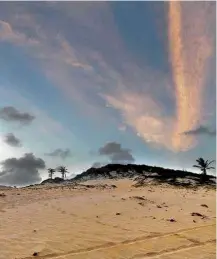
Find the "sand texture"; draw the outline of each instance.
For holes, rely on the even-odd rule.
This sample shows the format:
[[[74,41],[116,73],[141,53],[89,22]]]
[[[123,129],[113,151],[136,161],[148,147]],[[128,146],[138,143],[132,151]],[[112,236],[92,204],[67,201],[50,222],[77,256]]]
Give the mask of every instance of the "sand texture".
[[[40,188],[31,188],[4,190],[0,190],[0,194],[5,193],[0,198],[0,259],[52,258],[57,259],[139,259],[148,258],[171,259],[212,259],[216,258],[215,248],[216,244],[216,212],[215,204],[216,200],[215,190],[201,188],[197,190],[171,187],[164,185],[136,188],[132,187],[133,182],[129,180],[121,180],[117,181],[90,181],[84,184],[114,184],[118,188],[81,188],[44,186]],[[203,216],[191,216],[193,212],[199,213]]]

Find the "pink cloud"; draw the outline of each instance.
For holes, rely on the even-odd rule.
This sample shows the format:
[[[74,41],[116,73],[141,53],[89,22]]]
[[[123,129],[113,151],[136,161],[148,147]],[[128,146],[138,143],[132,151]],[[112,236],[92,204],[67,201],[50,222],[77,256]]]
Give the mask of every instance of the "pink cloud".
[[[186,53],[189,67],[188,71],[192,76],[186,76],[188,84],[184,91],[186,98],[182,99],[182,91],[171,82],[170,76],[150,68],[148,63],[142,67],[138,67],[125,48],[116,26],[111,12],[106,3],[93,4],[88,2],[83,5],[77,3],[69,4],[47,3],[50,7],[66,17],[73,23],[80,25],[79,29],[83,28],[83,32],[70,31],[70,37],[63,31],[51,32],[39,25],[40,21],[35,18],[34,23],[29,23],[30,28],[37,28],[37,44],[28,44],[29,38],[24,34],[13,29],[9,23],[3,22],[0,25],[0,40],[6,40],[17,44],[21,42],[29,47],[29,52],[39,63],[46,76],[51,80],[54,86],[58,88],[87,115],[94,115],[106,121],[112,117],[106,104],[113,107],[122,120],[117,123],[117,128],[121,124],[130,126],[144,141],[176,151],[190,149],[196,144],[195,140],[189,142],[189,138],[180,134],[183,131],[191,126],[191,120],[200,121],[200,114],[204,88],[200,72],[203,68],[199,61],[208,55],[210,50],[205,54],[201,48],[206,42],[201,33],[203,23],[195,29],[190,27],[190,35],[194,35],[201,43],[195,49],[191,47]],[[187,29],[193,19],[195,25],[198,18],[197,13],[192,16],[188,13],[184,22]],[[165,97],[169,97],[176,105],[169,115],[165,103]],[[184,37],[186,41],[186,46],[191,46],[194,39],[188,36],[189,31]],[[195,65],[199,64],[195,78],[192,70]],[[174,74],[180,75],[180,69],[173,68]],[[179,26],[179,21],[175,20],[169,25]],[[188,91],[190,86],[193,91]],[[88,42],[85,37],[87,33]],[[191,103],[192,107],[187,104]]]
[[[161,108],[150,96],[144,94],[138,93],[135,91],[127,91],[117,93],[112,96],[106,95],[104,97],[109,104],[120,112],[123,118],[123,122],[130,126],[134,130],[136,134],[147,142],[153,144],[157,144],[172,149],[171,142],[170,134],[172,130],[172,122],[171,118],[166,117],[162,117]]]
[[[35,39],[29,38],[23,33],[18,32],[13,30],[13,29],[9,23],[4,21],[0,20],[0,41],[5,41],[20,45],[30,45],[32,46],[37,45],[40,43]]]

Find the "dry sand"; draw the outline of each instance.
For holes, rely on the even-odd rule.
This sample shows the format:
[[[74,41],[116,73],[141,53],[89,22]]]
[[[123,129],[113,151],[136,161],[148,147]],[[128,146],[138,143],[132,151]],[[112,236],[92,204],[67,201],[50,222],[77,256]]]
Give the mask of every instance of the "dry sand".
[[[173,188],[168,186],[148,186],[141,188],[135,188],[131,187],[133,181],[121,180],[119,181],[102,181],[108,184],[115,184],[118,188],[101,190],[95,189],[82,190],[57,187],[52,189],[48,187],[5,190],[0,193],[5,193],[6,197],[0,197],[0,259],[48,258],[69,259],[122,259],[152,258],[167,259],[181,259],[185,258],[194,259],[215,259],[216,234],[215,229],[216,215],[215,210],[216,196],[214,190],[199,189],[199,190]],[[191,212],[199,212],[207,217],[191,216]],[[91,181],[87,184],[93,184],[100,183]],[[34,252],[38,253],[36,257],[32,256]],[[175,222],[167,221],[174,218]],[[205,203],[208,207],[200,206]]]

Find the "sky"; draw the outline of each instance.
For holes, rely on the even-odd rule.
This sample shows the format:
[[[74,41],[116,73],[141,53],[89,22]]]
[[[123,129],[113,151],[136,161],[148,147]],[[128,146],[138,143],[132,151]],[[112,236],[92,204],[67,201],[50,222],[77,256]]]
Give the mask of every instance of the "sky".
[[[81,172],[92,166],[99,166],[108,163],[133,163],[154,165],[178,169],[193,170],[192,166],[197,158],[216,159],[216,55],[215,50],[216,42],[216,3],[207,1],[203,2],[153,2],[60,2],[48,1],[46,2],[0,2],[0,184],[20,185],[38,182],[47,177],[47,168],[65,165],[70,173],[68,177]]]

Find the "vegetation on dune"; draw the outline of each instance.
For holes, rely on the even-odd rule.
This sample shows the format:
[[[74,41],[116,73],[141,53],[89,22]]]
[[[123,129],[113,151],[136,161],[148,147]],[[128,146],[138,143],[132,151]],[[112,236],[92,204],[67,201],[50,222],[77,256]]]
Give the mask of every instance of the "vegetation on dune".
[[[60,172],[63,180],[64,179],[66,178],[66,173],[68,173],[68,172],[67,168],[63,166],[59,166],[59,167],[55,169],[51,168],[46,169],[48,170],[48,175],[49,179],[53,179],[53,176],[55,172]],[[55,177],[58,178],[60,177]]]
[[[46,169],[48,170],[48,175],[50,179],[53,179],[53,176],[55,172],[55,169],[51,168]]]
[[[77,175],[72,181],[83,181],[89,179],[117,179],[126,178],[133,179],[138,182],[135,184],[139,186],[145,185],[150,181],[157,184],[166,183],[176,186],[191,186],[199,184],[199,185],[204,183],[214,186],[216,177],[212,175],[207,175],[206,180],[199,174],[191,172],[184,170],[176,170],[168,168],[164,168],[155,166],[144,165],[128,164],[109,164],[99,168],[91,168],[81,174]]]
[[[141,186],[147,184],[148,181],[153,181],[157,184],[166,183],[177,186],[190,186],[199,184],[205,184],[209,185],[214,186],[215,184],[216,177],[211,175],[207,175],[207,170],[216,169],[211,165],[215,161],[204,160],[203,158],[199,158],[196,160],[197,164],[192,166],[198,168],[202,171],[202,175],[184,170],[177,170],[166,168],[154,166],[145,165],[129,164],[108,164],[99,168],[90,168],[86,171],[76,176],[69,181],[80,181],[102,179],[119,179],[126,178],[133,179],[138,182],[136,182],[135,186]],[[65,166],[61,166],[56,169],[49,168],[48,170],[50,181],[51,179],[54,183],[64,181],[68,172],[67,168]],[[60,172],[62,178],[57,177],[53,179],[54,172]]]
[[[211,166],[210,165],[216,161],[214,160],[211,161],[207,160],[206,161],[202,158],[199,158],[196,160],[197,164],[198,165],[193,165],[193,167],[199,168],[202,172],[202,174],[207,175],[207,170],[211,169],[215,169],[215,167]]]
[[[61,173],[62,177],[62,179],[65,179],[66,177],[66,173],[68,173],[68,171],[66,167],[62,166],[60,166],[60,168],[59,166],[57,170],[59,170],[57,171]]]
[[[214,160],[211,161],[207,160],[206,161],[202,158],[199,158],[196,160],[197,164],[198,165],[193,165],[193,167],[199,168],[201,171],[202,172],[200,177],[200,181],[201,183],[205,183],[205,182],[210,179],[209,178],[207,174],[207,170],[214,169],[216,168],[212,166],[209,166],[216,161]]]

